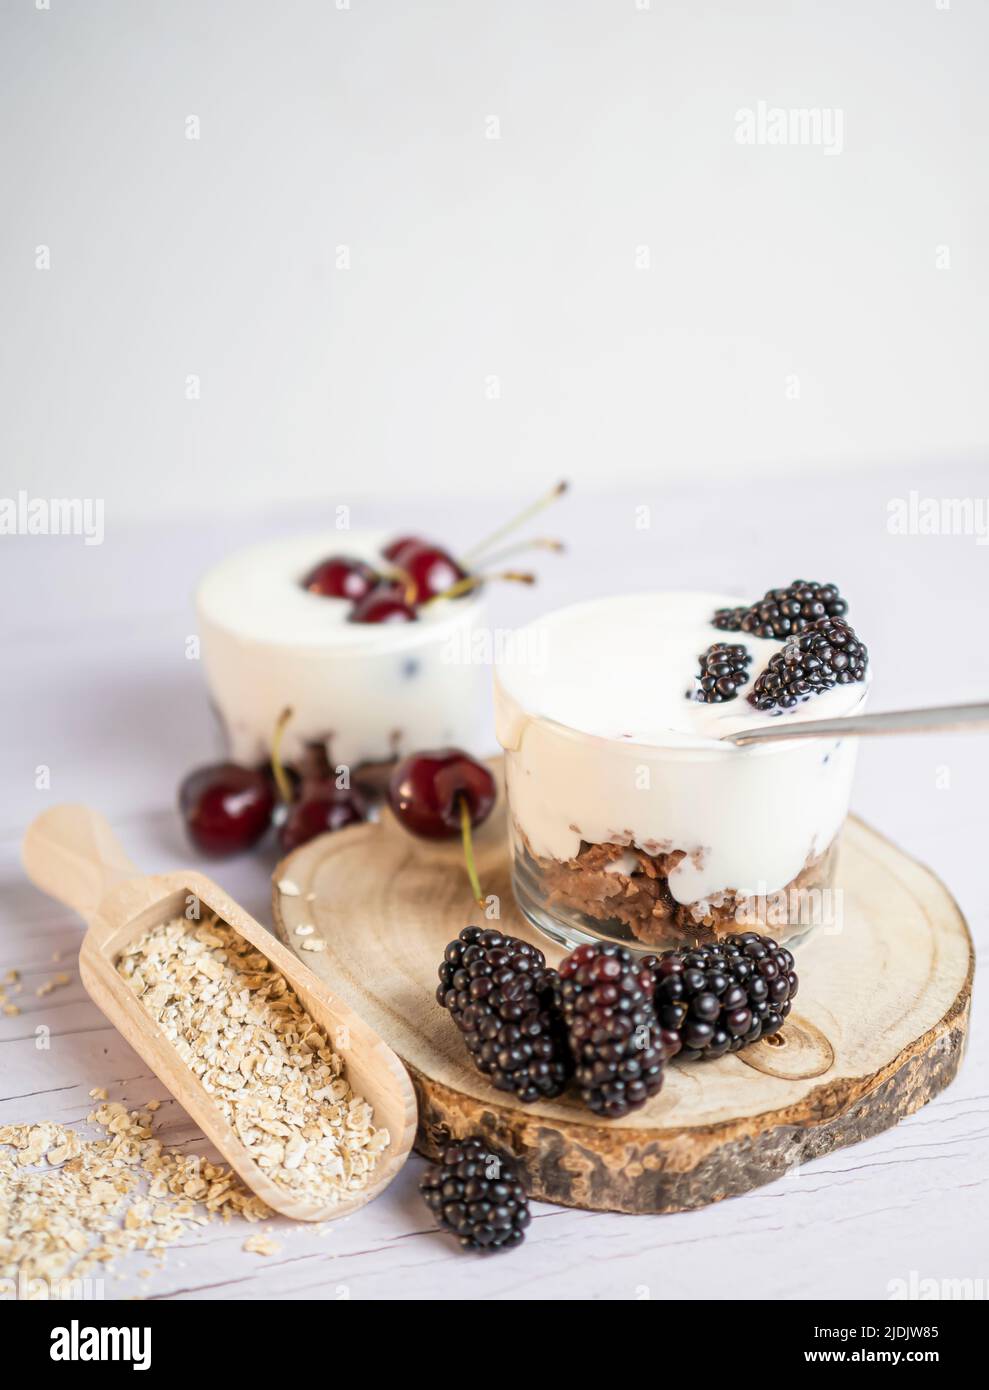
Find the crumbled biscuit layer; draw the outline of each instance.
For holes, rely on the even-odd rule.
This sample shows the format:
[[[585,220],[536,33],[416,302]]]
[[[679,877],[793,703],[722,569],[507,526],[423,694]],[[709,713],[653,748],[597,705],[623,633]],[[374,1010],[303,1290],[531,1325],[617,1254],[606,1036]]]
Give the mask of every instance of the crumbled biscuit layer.
[[[524,851],[535,865],[548,909],[560,908],[583,915],[599,923],[620,922],[643,944],[707,944],[737,932],[772,928],[772,934],[782,939],[807,929],[796,921],[791,932],[785,919],[763,921],[767,908],[778,915],[779,902],[829,884],[837,852],[837,840],[823,854],[810,856],[798,875],[777,894],[768,894],[768,904],[730,888],[697,902],[682,905],[673,897],[668,884],[669,873],[688,855],[681,848],[650,854],[630,844],[582,842],[576,857],[563,861],[537,856],[523,839]]]

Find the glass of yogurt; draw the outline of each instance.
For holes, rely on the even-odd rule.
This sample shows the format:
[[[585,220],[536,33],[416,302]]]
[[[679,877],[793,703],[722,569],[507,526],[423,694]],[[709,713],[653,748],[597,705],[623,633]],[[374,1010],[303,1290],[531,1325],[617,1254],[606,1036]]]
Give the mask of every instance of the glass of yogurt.
[[[342,555],[387,569],[381,553],[388,539],[384,532],[331,532],[279,540],[239,551],[216,565],[203,578],[196,596],[204,668],[211,696],[226,733],[230,756],[247,767],[267,761],[277,720],[287,706],[294,711],[281,748],[283,761],[296,765],[309,745],[323,744],[333,767],[385,762],[417,749],[451,745],[481,752],[488,670],[473,659],[472,635],[482,619],[484,600],[478,591],[420,606],[415,621],[399,624],[350,622],[351,601],[308,592],[303,583],[308,573],[329,555]]]
[[[856,739],[811,739],[740,747],[721,741],[723,735],[770,722],[831,718],[862,711],[869,678],[835,686],[770,714],[746,697],[784,641],[716,629],[711,619],[734,601],[717,594],[671,592],[599,599],[557,611],[520,630],[498,665],[495,684],[496,730],[505,755],[514,891],[521,909],[538,930],[569,947],[602,938],[645,950],[709,942],[737,932],[757,930],[792,943],[813,929],[841,930],[841,895],[834,882],[840,832],[847,813],[856,757]],[[742,645],[747,656],[743,680],[734,696],[713,704],[698,698],[701,655],[719,641]]]

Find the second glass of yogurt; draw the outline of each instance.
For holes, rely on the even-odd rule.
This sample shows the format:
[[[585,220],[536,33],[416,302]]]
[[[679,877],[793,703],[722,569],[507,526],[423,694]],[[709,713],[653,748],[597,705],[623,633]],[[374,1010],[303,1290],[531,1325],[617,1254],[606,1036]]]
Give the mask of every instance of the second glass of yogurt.
[[[234,761],[250,767],[267,761],[280,711],[290,706],[294,713],[281,749],[285,762],[296,765],[310,744],[323,744],[332,765],[359,766],[392,760],[416,749],[452,745],[480,750],[487,669],[470,659],[475,628],[481,622],[485,603],[480,591],[421,607],[414,622],[397,624],[349,622],[352,601],[308,593],[303,580],[325,557],[340,554],[382,569],[386,532],[332,532],[285,538],[246,548],[220,561],[203,577],[196,595],[206,677]]]
[[[785,642],[714,627],[713,616],[736,601],[718,594],[666,592],[596,600],[554,612],[519,631],[498,667],[495,684],[496,729],[505,754],[514,889],[520,908],[538,929],[568,947],[603,938],[646,950],[711,942],[737,932],[759,930],[791,944],[813,929],[841,930],[841,901],[834,882],[840,832],[846,817],[855,767],[856,740],[831,737],[741,747],[721,741],[723,735],[770,722],[839,717],[862,711],[869,677],[819,692],[789,708],[768,713],[749,702],[753,684]],[[736,697],[712,704],[697,698],[700,657],[718,641],[742,645],[749,659]]]

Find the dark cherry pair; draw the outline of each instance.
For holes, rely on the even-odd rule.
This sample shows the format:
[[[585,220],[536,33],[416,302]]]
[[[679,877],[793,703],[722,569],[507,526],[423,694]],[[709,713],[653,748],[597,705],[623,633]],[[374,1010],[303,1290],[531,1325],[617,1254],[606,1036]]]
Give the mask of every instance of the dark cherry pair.
[[[272,824],[279,797],[269,768],[252,769],[228,762],[204,767],[191,772],[180,785],[179,806],[191,842],[204,854],[222,858],[251,848],[262,838]],[[367,819],[366,801],[359,790],[338,788],[332,776],[297,781],[296,799],[290,804],[278,830],[279,845],[286,854],[321,833],[337,830]]]
[[[458,749],[445,749],[414,754],[397,765],[389,781],[388,800],[395,817],[411,832],[427,838],[445,838],[461,832],[465,807],[472,828],[487,819],[496,798],[496,785],[489,769]],[[180,789],[180,809],[191,841],[203,854],[225,856],[247,850],[259,841],[272,823],[277,801],[276,786],[269,768],[251,769],[229,762],[197,769],[186,778]],[[359,788],[338,788],[329,767],[297,780],[295,796],[279,829],[279,844],[286,854],[320,834],[367,820],[368,804]]]
[[[302,587],[319,596],[348,599],[354,603],[347,620],[356,623],[401,623],[417,621],[417,606],[446,592],[467,576],[465,570],[441,547],[416,537],[408,536],[399,538],[385,546],[382,555],[396,569],[394,575],[381,574],[365,561],[345,556],[333,556],[319,563],[304,579]]]

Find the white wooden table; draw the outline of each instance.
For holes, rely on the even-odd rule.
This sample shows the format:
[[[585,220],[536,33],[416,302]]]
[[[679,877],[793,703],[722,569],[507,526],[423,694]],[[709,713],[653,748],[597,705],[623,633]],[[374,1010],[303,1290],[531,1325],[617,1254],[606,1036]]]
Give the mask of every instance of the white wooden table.
[[[13,967],[24,973],[23,1014],[0,1018],[0,1123],[47,1119],[80,1123],[91,1107],[87,1092],[100,1084],[131,1107],[158,1096],[164,1136],[201,1153],[203,1142],[182,1112],[87,999],[75,964],[82,923],[35,891],[19,869],[19,839],[29,818],[57,800],[85,800],[106,812],[134,860],[151,871],[195,863],[173,806],[180,775],[218,750],[199,669],[185,654],[185,638],[196,630],[189,593],[209,558],[265,534],[318,525],[336,501],[352,501],[353,523],[430,530],[436,510],[427,500],[367,504],[333,495],[310,509],[140,528],[118,527],[108,498],[105,544],[88,549],[76,538],[0,538],[1,735],[0,976]],[[959,1079],[943,1096],[891,1133],[810,1164],[773,1185],[718,1206],[676,1216],[633,1217],[537,1207],[527,1244],[513,1255],[471,1258],[434,1230],[416,1189],[423,1163],[416,1156],[381,1200],[321,1234],[279,1219],[264,1227],[282,1242],[281,1253],[268,1259],[242,1251],[246,1227],[216,1223],[171,1251],[149,1280],[135,1277],[147,1257],[128,1258],[106,1293],[161,1298],[732,1298],[887,1297],[893,1279],[989,1276],[989,1061],[983,992],[977,985],[970,1048]],[[572,496],[547,523],[572,542],[569,556],[541,558],[541,588],[497,595],[494,618],[505,625],[563,602],[597,593],[666,586],[734,589],[746,599],[797,576],[836,581],[851,598],[856,626],[870,646],[876,673],[873,708],[985,697],[989,691],[989,643],[985,642],[989,551],[967,536],[896,536],[887,532],[887,502],[913,489],[934,497],[986,497],[986,470],[974,467],[881,475],[682,489],[659,495]],[[984,946],[989,922],[982,879],[987,861],[989,743],[973,735],[865,743],[854,808],[944,877]],[[268,876],[273,856],[258,855],[207,867],[257,917],[270,924]],[[446,504],[439,536],[467,543],[495,510],[466,502]],[[64,969],[71,984],[39,998],[35,988]],[[52,1031],[47,1051],[35,1044],[39,1024]],[[50,768],[50,788],[36,786],[38,767]]]

